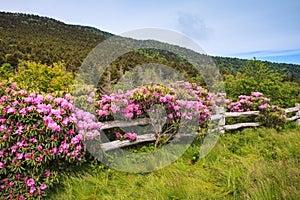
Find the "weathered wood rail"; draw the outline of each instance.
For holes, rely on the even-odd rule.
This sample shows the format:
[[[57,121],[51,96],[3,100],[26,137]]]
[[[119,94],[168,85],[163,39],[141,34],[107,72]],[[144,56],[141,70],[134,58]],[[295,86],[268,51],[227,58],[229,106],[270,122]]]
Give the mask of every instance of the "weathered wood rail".
[[[236,118],[243,117],[258,116],[260,111],[238,112],[225,112],[223,108],[218,108],[216,114],[211,116],[210,120],[214,121],[218,121],[218,127],[221,133],[223,133],[226,131],[234,130],[247,127],[257,127],[261,125],[256,122],[239,123],[230,125],[226,125],[226,118]],[[150,133],[142,135],[138,135],[136,141],[122,140],[123,141],[117,140],[101,144],[102,151],[108,151],[123,147],[129,146],[145,142],[155,141],[156,137],[155,133]],[[142,118],[129,121],[113,121],[103,122],[102,130],[114,128],[120,128],[134,126],[141,126],[150,124],[151,120],[148,118]],[[289,121],[296,121],[300,126],[300,104],[296,104],[295,107],[285,109],[286,114],[295,112],[297,114],[285,120]],[[187,134],[188,137],[191,134]]]

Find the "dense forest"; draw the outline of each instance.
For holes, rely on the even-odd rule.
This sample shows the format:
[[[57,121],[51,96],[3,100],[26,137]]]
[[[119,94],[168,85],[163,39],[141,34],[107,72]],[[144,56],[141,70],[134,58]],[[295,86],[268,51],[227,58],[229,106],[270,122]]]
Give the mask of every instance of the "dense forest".
[[[74,70],[80,66],[82,61],[93,47],[94,48],[98,43],[112,35],[90,27],[72,25],[68,25],[53,19],[31,15],[6,13],[0,12],[0,64],[7,63],[17,66],[19,59],[23,60],[27,60],[49,64],[64,60],[69,71]]]
[[[0,66],[4,63],[9,63],[13,66],[17,67],[19,60],[34,61],[50,65],[56,62],[64,61],[68,72],[75,72],[80,67],[83,60],[95,46],[112,35],[112,34],[90,27],[66,24],[57,20],[39,16],[26,14],[0,12]],[[131,60],[138,63],[153,62],[160,62],[178,69],[189,64],[185,62],[178,62],[178,58],[166,52],[148,52],[146,57],[144,51],[131,53],[129,60],[119,59],[120,62],[114,62],[119,71],[124,66],[132,66]],[[247,60],[243,59],[222,57],[212,57],[215,63],[219,68],[222,74],[236,74],[242,67],[246,65]],[[286,79],[293,81],[300,78],[300,68],[298,65],[290,64],[263,62],[271,69],[280,70],[286,74]]]

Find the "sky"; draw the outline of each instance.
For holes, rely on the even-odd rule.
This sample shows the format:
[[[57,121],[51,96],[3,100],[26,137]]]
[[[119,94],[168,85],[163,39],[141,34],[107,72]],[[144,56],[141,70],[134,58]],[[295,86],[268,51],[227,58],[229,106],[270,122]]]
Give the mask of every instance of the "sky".
[[[221,56],[226,56],[244,58],[251,58],[255,57],[262,60],[300,64],[300,1],[298,0],[228,0],[224,1],[220,0],[114,0],[107,1],[99,0],[87,0],[83,1],[67,0],[53,0],[49,1],[37,0],[0,0],[0,11],[26,13],[50,17],[64,22],[70,24],[74,24],[91,26],[117,35],[133,30],[145,28],[156,28],[174,31],[185,35],[198,44],[207,54]]]

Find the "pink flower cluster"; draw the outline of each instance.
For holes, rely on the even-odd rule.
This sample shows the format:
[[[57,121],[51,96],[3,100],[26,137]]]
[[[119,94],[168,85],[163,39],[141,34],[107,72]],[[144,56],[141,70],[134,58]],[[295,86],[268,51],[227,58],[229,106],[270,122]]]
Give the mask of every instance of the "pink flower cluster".
[[[49,94],[45,96],[33,93],[28,94],[25,90],[16,91],[17,85],[12,83],[11,87],[4,88],[2,84],[0,87],[0,123],[0,143],[2,144],[0,150],[0,178],[0,189],[1,197],[9,199],[22,199],[32,197],[40,196],[47,187],[47,183],[42,181],[52,181],[49,170],[44,174],[37,174],[33,175],[35,171],[44,170],[43,166],[47,165],[51,162],[60,159],[64,159],[70,162],[83,160],[85,154],[79,139],[74,130],[76,119],[73,113],[73,103],[70,95],[66,95],[65,98],[56,98]],[[21,172],[20,174],[14,175],[14,172]]]
[[[147,113],[151,112],[151,106],[157,104],[164,105],[168,118],[172,119],[180,117],[190,121],[194,118],[199,119],[200,124],[204,124],[211,114],[212,102],[212,95],[203,88],[187,82],[183,84],[174,83],[171,88],[159,85],[143,86],[126,92],[120,91],[116,94],[107,95],[103,95],[101,99],[96,102],[96,113],[101,121],[105,121],[113,118],[112,116],[116,114],[123,117],[132,119],[136,118],[147,117]]]
[[[236,102],[232,102],[232,100],[229,100],[227,99],[228,106],[227,106],[230,111],[235,112],[241,112],[250,111],[263,110],[269,107],[269,105],[270,99],[263,96],[263,94],[259,92],[253,92],[251,96],[241,95],[239,97],[240,100]]]
[[[136,133],[132,133],[128,132],[123,135],[119,132],[116,133],[116,138],[120,140],[127,139],[131,139],[129,140],[133,141],[137,139],[137,134]]]
[[[41,184],[37,183],[35,179],[31,178],[24,177],[23,179],[21,176],[21,174],[17,174],[15,177],[15,181],[11,181],[9,182],[8,178],[5,178],[3,181],[4,185],[0,185],[0,190],[9,187],[11,191],[13,187],[14,189],[15,184],[20,182],[27,186],[29,195],[21,195],[17,194],[14,198],[14,195],[10,194],[9,196],[9,199],[16,199],[23,200],[28,197],[32,197],[36,194],[35,193],[39,196],[42,195],[43,191],[44,190],[48,187],[47,185],[43,183]],[[48,170],[45,174],[46,179],[47,178],[50,176],[50,172]],[[4,199],[8,199],[8,198],[4,198]]]
[[[235,102],[231,102],[233,101],[228,99],[226,101],[228,105],[227,107],[229,111],[234,112],[256,111],[260,111],[263,113],[275,113],[274,117],[278,116],[279,119],[285,119],[286,117],[284,109],[281,108],[275,105],[270,105],[270,99],[263,96],[263,94],[259,92],[253,92],[251,96],[241,95],[239,97],[239,101]]]
[[[78,131],[78,135],[75,136],[76,140],[82,140],[85,138],[89,139],[93,139],[98,136],[100,136],[100,133],[98,129],[99,129],[102,127],[102,123],[101,122],[97,122],[96,116],[88,112],[86,112],[80,109],[75,109],[74,116],[76,120],[76,127]]]

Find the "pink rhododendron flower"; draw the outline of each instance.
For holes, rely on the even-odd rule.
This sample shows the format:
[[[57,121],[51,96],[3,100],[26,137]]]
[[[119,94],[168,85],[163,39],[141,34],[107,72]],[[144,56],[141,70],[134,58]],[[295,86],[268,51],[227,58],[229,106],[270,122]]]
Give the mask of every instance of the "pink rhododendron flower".
[[[133,118],[134,114],[132,113],[125,113],[123,116],[126,118]]]
[[[268,107],[268,104],[266,103],[264,104],[260,106],[259,105],[259,109],[264,109]]]
[[[27,160],[31,159],[31,154],[25,154],[24,158],[25,156],[25,160]]]
[[[12,104],[14,106],[15,106],[19,105],[19,101],[15,100]]]
[[[78,152],[76,151],[72,151],[72,154],[75,158],[78,154]]]
[[[91,132],[87,132],[86,135],[87,139],[94,139],[94,134]]]
[[[71,94],[66,94],[65,97],[66,100],[70,100],[71,98]]]
[[[14,184],[15,184],[12,180],[9,184],[10,187],[14,186]]]
[[[36,190],[37,189],[33,186],[31,187],[30,188],[30,194],[33,194]]]
[[[41,151],[43,148],[40,144],[38,147],[38,151]]]
[[[1,170],[4,166],[3,162],[0,162],[0,168]]]
[[[119,111],[120,111],[120,107],[114,104],[113,103],[109,109],[113,112],[111,113],[115,113]]]
[[[263,95],[263,94],[259,92],[256,92],[252,93],[252,96],[257,97],[262,97]]]
[[[82,146],[81,145],[77,145],[76,148],[76,150],[80,151],[82,148]]]
[[[166,97],[160,97],[160,102],[164,102],[162,103],[166,102],[167,102],[167,101]]]
[[[33,186],[35,183],[34,179],[32,178],[28,179],[26,182],[27,186]]]
[[[71,143],[74,147],[78,142],[79,144],[79,139],[76,137],[75,137],[71,139]]]
[[[5,125],[1,125],[0,128],[0,132],[4,132],[7,128]]]
[[[20,160],[23,158],[23,154],[21,153],[17,153],[17,159]]]
[[[168,114],[168,118],[172,119],[173,118],[173,114],[171,113],[172,114]]]
[[[62,122],[62,125],[66,127],[68,124],[69,118],[64,118]]]
[[[26,93],[24,90],[21,90],[16,94],[24,96]]]
[[[17,152],[15,151],[19,148],[16,146],[12,146],[11,148],[11,152]]]
[[[133,133],[125,133],[124,136],[124,138],[129,138],[131,140],[135,140],[137,138],[137,134]]]
[[[120,132],[116,132],[115,134],[117,138],[120,138],[122,136]]]
[[[31,112],[37,107],[34,106],[30,106],[26,108],[26,111]]]
[[[35,138],[33,138],[28,141],[34,143],[35,143],[39,141]]]
[[[88,97],[87,101],[90,103],[94,102],[93,101],[93,98],[92,97]]]
[[[7,113],[8,114],[16,113],[16,109],[14,108],[10,108],[12,107],[8,108]]]
[[[176,105],[175,107],[174,105],[174,110],[176,111],[180,110],[180,106]]]
[[[55,147],[53,147],[51,151],[52,151],[52,154],[56,154],[57,152],[57,148]]]
[[[69,149],[69,144],[66,143],[62,143],[61,147],[65,150]]]
[[[21,176],[20,174],[17,174],[15,179],[18,180],[22,177]]]
[[[50,171],[46,171],[48,172],[45,172],[46,177],[49,177],[51,175]]]
[[[45,190],[47,187],[47,185],[45,184],[41,184],[40,188],[41,190]]]
[[[17,83],[15,82],[11,84],[11,86],[14,90],[17,86]]]
[[[54,100],[54,98],[52,94],[49,94],[46,96],[47,100],[52,101]]]

